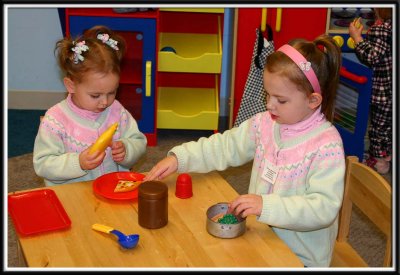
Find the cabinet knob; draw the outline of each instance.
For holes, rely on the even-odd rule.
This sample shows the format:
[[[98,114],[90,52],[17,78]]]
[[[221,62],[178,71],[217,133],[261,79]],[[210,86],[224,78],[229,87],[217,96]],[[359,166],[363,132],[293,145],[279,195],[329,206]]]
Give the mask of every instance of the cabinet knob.
[[[143,35],[141,34],[137,34],[136,37],[137,40],[140,41],[143,39]]]

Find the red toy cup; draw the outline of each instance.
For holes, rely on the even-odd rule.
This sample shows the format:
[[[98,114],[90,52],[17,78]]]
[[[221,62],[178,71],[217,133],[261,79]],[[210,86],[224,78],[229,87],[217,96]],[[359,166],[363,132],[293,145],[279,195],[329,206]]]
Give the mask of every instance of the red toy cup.
[[[184,173],[179,175],[176,182],[176,191],[175,193],[176,197],[183,199],[189,198],[193,196],[192,187],[192,183],[191,176],[188,174]]]

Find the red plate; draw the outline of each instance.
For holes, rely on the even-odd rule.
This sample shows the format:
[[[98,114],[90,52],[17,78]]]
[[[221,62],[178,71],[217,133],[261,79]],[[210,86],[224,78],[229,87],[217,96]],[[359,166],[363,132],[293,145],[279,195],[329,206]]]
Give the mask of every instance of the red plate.
[[[93,189],[94,193],[109,199],[120,200],[130,200],[138,198],[138,188],[131,191],[125,192],[121,192],[115,193],[114,190],[119,181],[120,180],[141,181],[146,176],[143,174],[132,172],[127,172],[114,172],[103,175],[97,178],[93,183]]]
[[[61,203],[53,190],[49,189],[42,189],[33,191],[21,192],[14,194],[8,196],[8,211],[14,223],[17,232],[22,235],[29,235],[51,231],[64,229],[70,227],[71,222]]]

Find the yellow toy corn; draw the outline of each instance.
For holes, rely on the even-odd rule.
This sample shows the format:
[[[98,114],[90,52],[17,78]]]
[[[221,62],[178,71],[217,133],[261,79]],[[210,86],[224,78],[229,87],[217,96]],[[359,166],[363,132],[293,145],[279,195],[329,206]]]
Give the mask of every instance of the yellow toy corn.
[[[360,28],[361,26],[361,24],[360,19],[362,18],[358,17],[354,19],[353,22],[354,23],[356,28]]]
[[[100,135],[100,136],[92,146],[89,151],[89,154],[93,154],[95,151],[99,151],[101,152],[105,150],[110,144],[112,140],[112,138],[117,129],[118,125],[118,122],[117,122],[113,124],[107,129],[107,130]]]

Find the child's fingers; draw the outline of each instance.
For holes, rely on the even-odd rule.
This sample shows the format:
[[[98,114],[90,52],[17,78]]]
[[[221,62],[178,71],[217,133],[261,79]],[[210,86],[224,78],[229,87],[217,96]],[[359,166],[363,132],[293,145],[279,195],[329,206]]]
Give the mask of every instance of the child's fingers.
[[[112,156],[114,161],[116,162],[120,162],[123,161],[124,157],[125,157],[125,153],[123,152],[115,154],[113,152],[113,156]]]
[[[112,155],[115,156],[122,154],[126,153],[125,152],[125,151],[124,147],[120,147],[116,148],[113,148],[112,151]]]
[[[159,170],[157,166],[156,166],[152,168],[149,173],[145,176],[144,181],[148,181],[157,179],[162,172],[162,171]]]
[[[241,204],[243,199],[243,195],[240,196],[235,199],[235,200],[230,203],[228,208],[227,213],[237,213],[237,209],[240,205]]]

